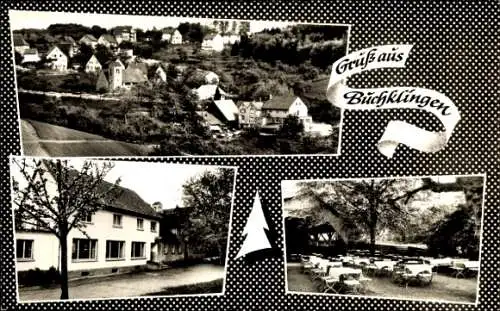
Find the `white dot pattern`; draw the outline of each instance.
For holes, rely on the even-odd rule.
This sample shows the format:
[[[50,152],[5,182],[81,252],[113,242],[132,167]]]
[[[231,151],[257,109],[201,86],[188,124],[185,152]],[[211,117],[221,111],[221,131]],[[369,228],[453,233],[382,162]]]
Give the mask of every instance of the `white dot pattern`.
[[[387,159],[376,150],[376,144],[389,120],[404,120],[429,130],[440,130],[441,125],[433,115],[407,110],[344,112],[340,156],[191,158],[148,159],[154,161],[239,166],[235,196],[225,294],[221,296],[152,298],[17,304],[7,154],[20,154],[20,150],[10,32],[9,27],[1,27],[0,34],[2,145],[1,174],[2,226],[1,259],[2,309],[35,310],[69,310],[74,309],[97,310],[284,310],[461,310],[499,310],[499,227],[500,186],[499,179],[499,66],[498,48],[499,28],[499,1],[443,3],[436,1],[324,1],[294,2],[280,1],[255,3],[222,1],[208,3],[192,1],[161,3],[154,1],[71,1],[50,0],[42,3],[37,1],[2,2],[1,23],[8,26],[7,9],[37,10],[218,18],[251,19],[350,24],[349,50],[353,51],[372,46],[388,44],[414,44],[406,68],[369,71],[351,78],[348,83],[351,87],[362,88],[393,86],[412,86],[432,89],[443,93],[457,105],[462,117],[445,149],[435,154],[425,154],[400,145],[392,159]],[[487,181],[483,232],[479,306],[430,302],[332,296],[316,296],[285,293],[284,266],[283,254],[268,257],[250,264],[244,261],[234,259],[243,240],[242,231],[251,208],[255,190],[259,190],[275,247],[283,250],[280,180],[288,179],[335,178],[467,174],[487,173]]]

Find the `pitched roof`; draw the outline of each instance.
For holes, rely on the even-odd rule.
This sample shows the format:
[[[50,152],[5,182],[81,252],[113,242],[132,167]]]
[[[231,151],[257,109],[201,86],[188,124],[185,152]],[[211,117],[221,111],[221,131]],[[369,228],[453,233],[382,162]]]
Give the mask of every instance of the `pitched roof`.
[[[201,117],[202,117],[205,122],[210,125],[223,125],[223,122],[221,121],[216,117],[212,114],[208,112],[204,111],[197,111],[196,113]]]
[[[13,39],[14,46],[29,46],[29,45],[25,40],[22,35],[18,34],[14,34]]]
[[[72,44],[76,43],[74,42],[76,41],[72,38],[74,37],[68,36],[64,36],[63,39],[63,43]]]
[[[100,66],[100,63],[96,56],[95,55],[94,53],[89,59],[87,63],[87,64],[91,62],[92,61],[97,62]]]
[[[139,83],[148,81],[147,76],[141,69],[137,68],[132,68],[128,67],[123,73],[123,82],[126,83]]]
[[[227,93],[222,90],[218,85],[212,84],[205,84],[196,89],[196,92],[200,100],[204,100],[212,98],[216,93],[218,89],[220,93],[222,95],[227,95]]]
[[[112,31],[113,34],[116,35],[121,35],[123,33],[128,33],[133,32],[133,30],[131,26],[116,26]]]
[[[232,99],[226,99],[224,100],[215,100],[214,103],[217,108],[222,114],[226,119],[228,121],[234,121],[238,119],[239,110],[238,109]]]
[[[31,49],[27,49],[24,53],[24,55],[38,55],[38,50],[35,48],[29,48]]]
[[[102,40],[104,40],[110,43],[117,43],[117,42],[114,36],[109,34],[102,34],[99,39]]]
[[[82,37],[79,41],[80,42],[86,41],[97,42],[97,39],[91,34],[87,34],[83,36]]]
[[[213,34],[208,34],[202,39],[205,40],[213,40],[215,37],[215,35]]]
[[[247,108],[250,106],[251,106],[257,110],[261,110],[264,103],[260,101],[242,101],[237,104],[238,108],[243,108],[241,107]]]
[[[289,95],[277,96],[272,98],[264,103],[262,107],[262,110],[288,110],[293,103],[297,97],[297,96],[293,95]]]
[[[127,69],[138,69],[142,71],[143,73],[147,75],[148,71],[148,68],[146,63],[130,62],[127,67]]]
[[[113,200],[106,199],[101,203],[105,209],[117,210],[124,213],[130,213],[130,214],[146,216],[157,218],[159,215],[150,204],[146,203],[135,191],[121,186],[118,186],[119,195]],[[96,191],[102,193],[100,194],[107,192],[115,184],[102,180],[97,186]],[[55,168],[52,160],[43,160],[49,172],[54,176],[55,172]],[[69,178],[71,180],[75,178],[80,173],[75,170],[68,170]]]
[[[147,203],[134,191],[130,189],[123,187],[119,186],[120,194],[114,201],[110,202],[105,202],[107,208],[114,209],[127,213],[135,214],[145,216],[154,217],[156,218],[160,216],[151,205]],[[101,191],[106,191],[113,184],[104,181],[98,186]]]
[[[51,47],[47,53],[47,55],[51,54],[55,49],[58,49],[61,53],[63,55],[66,57],[67,57],[63,51],[57,46],[52,46],[54,47]]]
[[[117,59],[113,61],[112,61],[107,64],[107,67],[110,68],[118,67],[125,68],[125,67],[122,62],[118,59]]]

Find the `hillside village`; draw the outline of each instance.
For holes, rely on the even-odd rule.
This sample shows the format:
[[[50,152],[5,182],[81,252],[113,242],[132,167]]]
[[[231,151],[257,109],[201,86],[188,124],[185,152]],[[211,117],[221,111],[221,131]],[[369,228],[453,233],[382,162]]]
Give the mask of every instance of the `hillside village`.
[[[44,30],[23,29],[14,31],[13,38],[19,94],[21,117],[65,126],[115,139],[141,143],[149,142],[157,145],[155,152],[160,155],[179,154],[336,153],[340,112],[326,101],[325,92],[328,79],[328,65],[345,53],[346,33],[344,29],[333,29],[332,34],[324,26],[316,30],[311,26],[289,26],[285,29],[272,29],[250,34],[248,22],[234,22],[214,21],[212,26],[188,23],[182,23],[175,29],[170,27],[145,31],[128,26],[116,27],[108,30],[95,26],[90,28],[75,24],[54,24]],[[203,146],[188,146],[184,148],[172,148],[176,140],[185,141],[178,129],[188,127],[191,140],[198,139]],[[55,111],[36,111],[32,104],[48,102]],[[71,122],[68,116],[75,113],[89,119],[85,124]],[[115,118],[104,127],[99,124],[104,116]],[[139,133],[144,127],[148,133],[132,134],[130,127],[135,127]],[[79,96],[80,101],[76,106],[68,97]],[[121,103],[119,109],[116,104],[102,107],[112,101]],[[297,50],[298,56],[289,55]],[[34,94],[43,95],[41,99]]]

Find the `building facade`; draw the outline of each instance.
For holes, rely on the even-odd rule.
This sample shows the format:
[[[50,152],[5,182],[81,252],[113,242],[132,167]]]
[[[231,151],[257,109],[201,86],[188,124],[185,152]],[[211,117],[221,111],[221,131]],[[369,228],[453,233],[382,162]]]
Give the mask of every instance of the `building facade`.
[[[97,73],[101,71],[102,70],[102,66],[98,60],[95,55],[92,55],[88,62],[86,64],[85,68],[85,72],[90,73]]]
[[[180,32],[177,30],[175,30],[170,39],[170,43],[176,45],[182,44],[183,42],[182,36]]]
[[[89,237],[75,229],[68,234],[68,270],[73,277],[92,275],[97,273],[102,274],[124,272],[138,266],[144,266],[147,262],[156,258],[158,251],[155,242],[159,235],[159,225],[158,218],[151,215],[132,214],[128,211],[122,210],[100,210],[87,219],[85,231]],[[53,267],[59,270],[60,264],[60,252],[59,241],[55,235],[47,231],[28,230],[24,231],[16,231],[16,245],[17,271],[26,271],[32,269],[48,270]]]
[[[296,116],[301,122],[304,126],[304,130],[307,131],[312,123],[312,118],[308,114],[308,109],[304,102],[297,96],[286,95],[284,96],[279,96],[271,98],[271,99],[263,104],[262,109],[263,124],[282,124],[285,118],[289,116]]]
[[[62,51],[59,47],[55,46],[51,49],[50,49],[46,56],[46,57],[49,62],[48,61],[48,65],[52,70],[61,71],[66,71],[68,67],[68,57]]]
[[[263,102],[249,101],[244,101],[239,103],[238,107],[239,111],[239,125],[244,128],[254,127],[258,127],[262,126],[262,110]]]
[[[145,202],[136,192],[120,186],[120,193],[114,201],[104,201],[96,212],[87,216],[81,223],[85,225],[81,230],[74,228],[70,230],[67,237],[68,255],[68,269],[70,278],[82,277],[100,274],[107,274],[127,272],[146,265],[148,261],[154,260],[158,253],[158,241],[160,230],[159,226],[161,218],[154,207]],[[16,223],[15,239],[16,247],[17,272],[22,273],[34,269],[47,270],[54,268],[59,271],[61,264],[60,240],[46,228],[40,228],[33,224],[26,224],[22,223]],[[57,194],[57,188],[55,180],[51,173],[47,173],[43,176],[47,179],[47,191],[53,195]],[[104,182],[98,189],[111,187],[111,185]]]
[[[202,50],[208,51],[221,52],[224,48],[224,41],[221,35],[219,34],[215,34],[217,35],[208,35],[203,39],[202,46],[201,45]]]

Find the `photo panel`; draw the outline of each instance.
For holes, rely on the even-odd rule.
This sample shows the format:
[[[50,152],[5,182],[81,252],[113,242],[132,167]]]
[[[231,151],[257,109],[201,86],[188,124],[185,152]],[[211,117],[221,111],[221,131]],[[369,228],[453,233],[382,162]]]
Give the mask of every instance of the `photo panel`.
[[[341,109],[334,106],[325,96],[333,62],[347,54],[349,25],[309,24],[291,22],[163,17],[9,10],[15,66],[23,154],[29,156],[169,156],[323,154],[338,154],[340,143]]]
[[[58,301],[64,299],[77,300],[190,295],[219,295],[224,294],[229,235],[236,171],[234,167],[89,159],[79,158],[18,157],[11,157],[12,206],[18,303],[31,302]]]
[[[282,182],[287,293],[330,295],[347,295],[382,298],[476,304],[478,300],[480,262],[485,175],[471,175],[467,176],[444,176],[322,180],[287,180]]]

